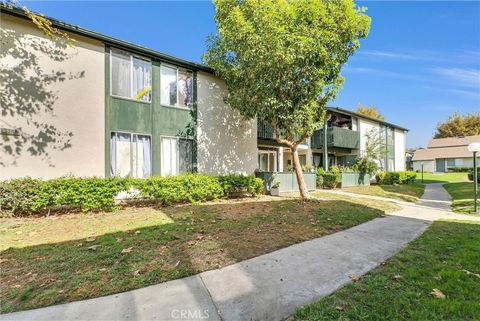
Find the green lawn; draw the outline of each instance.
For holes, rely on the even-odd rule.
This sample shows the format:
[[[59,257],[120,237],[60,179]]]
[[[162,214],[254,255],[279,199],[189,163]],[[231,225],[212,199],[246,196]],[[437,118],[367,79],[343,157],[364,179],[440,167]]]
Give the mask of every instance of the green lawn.
[[[204,271],[217,268],[294,244],[346,229],[398,209],[397,205],[369,200],[351,200],[347,197],[330,200],[311,200],[305,201],[295,198],[260,197],[256,199],[210,202],[198,205],[183,205],[160,208],[128,208],[114,213],[68,214],[48,217],[0,219],[0,309],[2,313],[34,308],[117,293],[195,274]]]
[[[425,184],[432,183],[444,183],[463,182],[468,181],[467,174],[468,173],[455,173],[451,172],[453,173],[423,173],[424,181]],[[421,183],[421,173],[417,173],[417,176],[416,183]]]
[[[294,320],[299,321],[341,320],[346,321],[391,321],[416,320],[457,321],[480,320],[480,223],[435,222],[423,235],[412,243],[404,250],[381,266],[368,273],[357,282],[350,283],[333,294],[316,303],[301,308],[294,314]],[[434,289],[439,290],[446,298],[440,298],[433,296]]]
[[[452,198],[452,210],[455,212],[465,214],[472,214],[474,206],[473,193],[473,182],[458,182],[456,183],[450,183],[443,185]]]
[[[423,194],[425,187],[424,185],[416,183],[412,184],[404,185],[376,185],[353,187],[343,188],[344,191],[358,194],[378,196],[383,197],[396,199],[411,202],[416,202]]]

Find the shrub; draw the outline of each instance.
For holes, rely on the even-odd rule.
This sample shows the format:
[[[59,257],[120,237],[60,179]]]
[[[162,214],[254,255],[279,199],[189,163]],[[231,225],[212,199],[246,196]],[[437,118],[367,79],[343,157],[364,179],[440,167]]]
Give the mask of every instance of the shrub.
[[[468,173],[468,179],[473,182],[473,173]],[[480,183],[480,171],[477,171],[477,182]]]
[[[318,168],[320,169],[317,169],[317,187],[332,189],[336,187],[340,181],[341,176],[341,172],[337,169],[333,168],[331,172],[325,172],[322,168]]]
[[[385,185],[408,184],[410,184],[414,182],[416,178],[416,172],[412,171],[400,171],[396,172],[381,172],[376,175],[376,180],[378,184]]]
[[[473,167],[449,167],[448,166],[447,171],[452,172],[473,172]],[[480,171],[480,167],[477,167],[477,171]]]
[[[44,181],[39,179],[25,178],[0,182],[0,211],[15,215],[39,213],[44,213],[64,207],[85,212],[102,210],[111,211],[116,208],[115,197],[122,191],[127,191],[133,188],[138,190],[140,198],[155,201],[162,204],[169,204],[181,202],[187,202],[196,203],[212,199],[230,196],[232,193],[245,190],[252,196],[260,195],[263,191],[263,181],[259,178],[248,176],[212,176],[197,174],[185,174],[180,176],[162,177],[151,177],[147,179],[115,178],[84,178],[66,177]]]
[[[218,178],[220,182],[225,195],[227,197],[231,196],[233,193],[237,193],[246,191],[252,196],[257,196],[263,193],[264,191],[263,179],[252,176],[232,175],[226,176],[219,176]]]
[[[353,170],[358,172],[362,174],[367,174],[372,175],[378,171],[378,164],[374,160],[370,160],[369,158],[361,156],[357,158],[355,163],[352,167]]]

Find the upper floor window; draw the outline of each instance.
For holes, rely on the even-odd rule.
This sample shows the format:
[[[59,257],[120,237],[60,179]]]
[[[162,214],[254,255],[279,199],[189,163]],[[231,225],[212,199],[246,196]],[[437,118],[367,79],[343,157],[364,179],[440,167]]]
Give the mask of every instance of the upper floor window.
[[[161,67],[161,104],[163,105],[187,108],[191,108],[193,103],[193,75],[192,71],[177,68],[163,65]]]
[[[111,52],[111,95],[147,102],[151,102],[152,90],[152,65],[150,61],[137,57],[123,51],[112,49]]]

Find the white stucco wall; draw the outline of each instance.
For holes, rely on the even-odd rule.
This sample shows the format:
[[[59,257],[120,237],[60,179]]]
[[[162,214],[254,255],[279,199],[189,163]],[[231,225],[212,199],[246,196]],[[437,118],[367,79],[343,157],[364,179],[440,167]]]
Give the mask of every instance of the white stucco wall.
[[[257,166],[257,130],[255,121],[244,121],[238,112],[234,110],[224,103],[223,98],[226,91],[226,87],[223,81],[213,75],[199,71],[197,79],[198,119],[197,137],[198,141],[197,162],[198,160],[198,171],[202,173],[215,174],[253,174]]]
[[[395,149],[394,147],[395,163],[395,170],[397,171],[401,171],[405,170],[406,164],[406,159],[405,155],[406,151],[406,134],[403,130],[397,129],[395,129],[394,137]]]
[[[367,138],[366,140],[366,135],[373,129],[375,129],[378,134],[379,128],[379,124],[375,122],[368,120],[360,118],[359,119],[360,140],[360,155],[364,154]]]
[[[105,107],[104,98],[105,94],[104,75],[104,47],[101,43],[76,35],[70,35],[76,40],[75,47],[54,47],[52,41],[47,38],[29,21],[1,13],[0,26],[2,30],[2,43],[0,54],[0,67],[5,78],[0,84],[0,90],[5,93],[7,89],[15,88],[15,94],[2,96],[2,111],[10,109],[14,111],[13,115],[3,116],[0,120],[0,128],[7,129],[20,128],[21,136],[0,135],[0,180],[26,176],[50,178],[71,174],[78,176],[104,176],[104,111]],[[18,154],[4,148],[13,141],[23,144]],[[28,136],[33,134],[40,138],[39,144],[35,145]],[[48,84],[42,77],[49,74],[55,80]],[[32,76],[40,78],[36,83],[31,83]],[[35,127],[34,122],[45,125],[45,127]],[[52,57],[52,49],[57,50]],[[34,69],[38,68],[39,72],[35,74]],[[50,105],[51,111],[46,110]],[[16,69],[23,70],[23,74]]]
[[[423,161],[423,171],[426,172],[434,172],[435,168],[435,161],[433,160],[427,160]],[[416,171],[421,171],[422,169],[421,165],[422,161],[413,161],[413,170]]]

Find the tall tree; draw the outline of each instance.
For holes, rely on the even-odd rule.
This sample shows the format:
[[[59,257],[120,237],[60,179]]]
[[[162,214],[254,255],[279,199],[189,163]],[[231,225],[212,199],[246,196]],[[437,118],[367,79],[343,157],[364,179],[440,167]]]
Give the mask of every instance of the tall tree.
[[[436,132],[434,136],[436,138],[442,138],[464,136],[480,135],[480,112],[474,114],[470,114],[462,115],[456,112],[448,118],[446,122],[441,122],[437,125]]]
[[[384,120],[384,116],[380,114],[380,113],[377,108],[378,107],[372,106],[365,106],[361,104],[359,104],[357,108],[357,112],[363,115],[375,118],[380,120]]]
[[[218,34],[209,38],[208,50],[204,56],[204,62],[215,70],[218,75],[224,79],[228,90],[225,98],[227,103],[242,114],[245,119],[258,119],[270,124],[274,130],[276,142],[290,147],[292,154],[292,162],[302,197],[307,198],[308,194],[301,170],[297,148],[298,144],[311,135],[321,125],[327,102],[335,97],[344,80],[340,73],[342,66],[359,46],[359,40],[367,36],[370,26],[370,18],[364,14],[365,8],[358,8],[352,0],[332,0],[328,1],[308,0],[214,0],[216,11],[215,19],[218,29]]]

